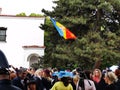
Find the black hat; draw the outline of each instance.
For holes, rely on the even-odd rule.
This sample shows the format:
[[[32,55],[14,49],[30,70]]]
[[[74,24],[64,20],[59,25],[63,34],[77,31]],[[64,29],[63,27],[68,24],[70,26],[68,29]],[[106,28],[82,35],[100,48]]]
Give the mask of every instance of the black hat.
[[[0,50],[0,74],[9,74],[9,69],[8,71],[9,65],[7,59],[4,53]]]
[[[9,65],[6,57],[4,53],[0,50],[0,67],[3,68],[9,68]]]

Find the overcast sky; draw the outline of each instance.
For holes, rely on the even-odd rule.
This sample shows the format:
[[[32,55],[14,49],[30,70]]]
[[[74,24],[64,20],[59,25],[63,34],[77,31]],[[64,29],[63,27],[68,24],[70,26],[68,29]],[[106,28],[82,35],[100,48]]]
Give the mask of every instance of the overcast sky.
[[[24,12],[28,15],[31,13],[35,13],[40,14],[42,9],[44,8],[44,9],[48,10],[52,10],[52,6],[54,6],[54,5],[52,1],[54,0],[0,0],[0,8],[2,8],[2,13],[0,14],[14,15],[18,14],[22,12]]]

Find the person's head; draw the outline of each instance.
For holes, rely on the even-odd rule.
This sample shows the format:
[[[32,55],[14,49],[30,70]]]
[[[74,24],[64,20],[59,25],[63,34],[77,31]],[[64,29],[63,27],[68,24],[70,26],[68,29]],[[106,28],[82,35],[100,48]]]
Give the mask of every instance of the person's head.
[[[32,78],[30,78],[27,82],[27,89],[30,90],[36,90],[36,81]]]
[[[8,68],[0,68],[0,80],[6,79],[10,79],[10,75],[9,70],[6,69]]]
[[[119,68],[115,70],[115,73],[119,79],[120,77],[120,69]]]
[[[111,72],[106,72],[104,78],[104,79],[107,84],[111,84],[115,82],[117,82],[118,79],[116,75],[115,76],[115,72],[114,74],[111,70]]]
[[[91,77],[92,73],[90,70],[85,70],[84,73],[84,78],[87,79],[92,79],[92,75]]]
[[[31,75],[34,75],[36,70],[34,67],[30,67],[29,72]]]
[[[9,68],[9,65],[6,57],[4,53],[0,50],[0,80],[3,79],[10,79],[9,69],[8,71]]]
[[[62,81],[66,87],[67,86],[70,85],[68,84],[72,82],[72,77],[71,79],[72,75],[71,72],[65,71],[59,71],[58,75],[58,79]]]
[[[80,76],[80,74],[82,71],[83,70],[79,67],[77,67],[76,70],[76,74],[79,74]]]
[[[80,78],[81,77],[77,74],[73,76],[73,81],[76,86],[78,82]]]
[[[0,68],[9,68],[10,66],[8,63],[7,59],[4,53],[0,50]]]
[[[18,69],[17,73],[18,77],[20,77],[22,79],[26,78],[27,74],[28,74],[27,69],[22,67],[23,68]]]
[[[100,69],[95,69],[93,72],[93,76],[101,78],[102,77],[102,73]]]
[[[16,73],[14,71],[10,71],[10,80],[12,80],[16,77],[17,77]]]
[[[60,80],[63,82],[66,87],[67,85],[68,87],[69,83],[71,83],[71,78],[69,77],[62,77]]]
[[[43,76],[46,77],[51,77],[50,72],[50,70],[46,69],[44,70],[43,71]]]
[[[39,77],[43,77],[43,69],[37,69],[35,73],[35,75]]]

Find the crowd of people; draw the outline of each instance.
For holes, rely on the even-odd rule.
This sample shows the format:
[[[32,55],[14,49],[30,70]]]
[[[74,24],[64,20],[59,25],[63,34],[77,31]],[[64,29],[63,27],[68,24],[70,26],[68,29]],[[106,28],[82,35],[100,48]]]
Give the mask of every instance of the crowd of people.
[[[81,70],[81,68],[80,67],[76,68],[73,70],[66,70],[55,68],[38,68],[36,69],[32,67],[28,68],[22,67],[16,68],[13,66],[8,64],[7,60],[3,52],[1,50],[0,52],[0,90],[120,90],[120,66],[113,71],[112,70],[108,68],[104,70],[98,69],[100,68],[96,68],[93,70]]]
[[[15,67],[11,66],[12,69],[9,69],[9,73],[11,84],[21,89],[22,90],[120,90],[120,69],[119,67],[114,71],[108,69],[106,70],[101,70],[97,68],[93,71],[87,70],[82,71],[78,68],[75,69],[71,71],[69,70],[62,70],[55,68],[51,69],[47,68],[41,69],[43,68],[36,69],[32,67],[30,68],[26,68],[22,67],[18,68],[13,68]]]

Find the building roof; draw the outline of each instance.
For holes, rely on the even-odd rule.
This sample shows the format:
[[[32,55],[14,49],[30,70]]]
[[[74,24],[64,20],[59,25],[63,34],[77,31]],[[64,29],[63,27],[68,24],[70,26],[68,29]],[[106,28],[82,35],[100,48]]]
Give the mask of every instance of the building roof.
[[[45,48],[45,46],[41,46],[35,45],[29,45],[31,46],[27,45],[29,46],[21,46],[24,48]]]
[[[44,16],[22,16],[10,15],[6,15],[0,14],[0,17],[13,17],[26,18],[44,18]]]

